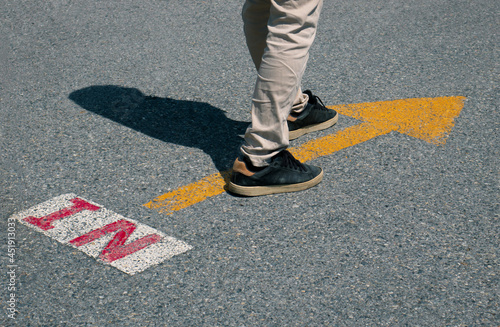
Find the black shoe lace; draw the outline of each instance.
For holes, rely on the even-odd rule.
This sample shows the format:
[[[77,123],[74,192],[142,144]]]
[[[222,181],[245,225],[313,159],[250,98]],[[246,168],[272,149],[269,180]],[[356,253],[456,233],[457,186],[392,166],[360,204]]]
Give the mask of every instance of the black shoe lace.
[[[282,150],[278,155],[281,156],[282,160],[282,166],[284,167],[291,168],[297,170],[306,171],[305,167],[301,162],[294,158],[292,154],[286,150]]]
[[[324,110],[328,110],[321,99],[317,96],[313,95],[314,99],[315,97],[316,103],[316,108],[317,108],[324,111]],[[317,105],[318,103],[318,102],[322,105]]]

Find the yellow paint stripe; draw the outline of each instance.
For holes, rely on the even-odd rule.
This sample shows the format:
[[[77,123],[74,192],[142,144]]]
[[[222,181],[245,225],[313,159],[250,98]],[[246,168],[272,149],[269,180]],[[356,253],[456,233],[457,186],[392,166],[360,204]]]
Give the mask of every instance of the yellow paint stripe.
[[[299,147],[287,149],[301,162],[313,160],[319,157],[329,155],[335,152],[371,139],[377,136],[386,134],[392,131],[398,131],[434,144],[444,144],[447,135],[453,126],[453,121],[458,115],[463,107],[464,97],[443,97],[433,98],[408,99],[347,105],[330,106],[329,108],[337,110],[341,114],[347,115],[365,121],[357,125],[349,127],[341,131],[305,143]],[[223,171],[206,177],[200,180],[164,194],[145,204],[149,208],[154,209],[162,213],[169,214],[200,202],[210,197],[215,196],[224,192],[224,187],[230,175],[230,171]]]
[[[226,181],[229,177],[230,171],[225,171],[223,172],[213,174],[193,183],[181,187],[173,191],[164,194],[145,204],[146,207],[157,210],[161,213],[169,214],[205,200],[210,197],[220,194],[224,192],[224,185],[226,185]]]
[[[343,149],[366,141],[380,135],[387,134],[394,129],[388,128],[379,128],[374,126],[370,123],[364,123],[349,127],[334,134],[331,134],[305,143],[299,147],[288,149],[296,159],[302,162],[313,160],[319,157],[329,155],[335,152]]]

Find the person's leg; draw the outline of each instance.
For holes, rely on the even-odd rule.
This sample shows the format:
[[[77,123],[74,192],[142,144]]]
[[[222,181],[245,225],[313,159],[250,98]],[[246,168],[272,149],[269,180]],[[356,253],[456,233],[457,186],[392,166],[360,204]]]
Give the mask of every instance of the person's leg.
[[[303,93],[299,85],[299,90],[296,96],[291,109],[290,115],[287,120],[289,131],[289,141],[307,133],[327,128],[335,124],[337,120],[337,115],[334,111],[326,109],[322,103],[317,101],[317,97],[307,90]],[[247,0],[243,8],[242,13],[246,42],[257,71],[259,70],[267,43],[268,30],[268,22],[270,17],[271,5],[271,0]]]
[[[240,148],[242,156],[235,160],[228,190],[241,195],[254,196],[276,193],[300,191],[311,187],[319,183],[324,175],[321,168],[300,163],[285,149],[288,145],[288,126],[287,119],[293,108],[300,116],[303,112],[310,111],[309,96],[300,92],[300,82],[306,66],[309,50],[315,35],[322,0],[246,0],[243,12],[245,31],[248,46],[258,72],[258,76],[252,100],[252,123],[245,135],[245,144]],[[269,15],[264,13],[268,9]]]
[[[288,146],[289,142],[289,135],[287,119],[299,94],[301,79],[307,64],[310,49],[316,33],[316,29],[323,0],[269,0],[270,6],[270,13],[267,25],[266,47],[264,48],[261,61],[254,59],[259,72],[252,100],[252,125],[247,130],[245,137],[245,143],[241,148],[242,154],[249,158],[253,165],[259,167],[267,166],[271,158]],[[262,5],[263,1],[249,0],[245,3],[246,10],[243,14],[243,18],[248,20],[249,12],[253,6]],[[258,51],[251,48],[252,58],[258,57]],[[261,37],[264,33],[264,29],[260,29]],[[260,46],[254,49],[262,49],[262,42]],[[252,25],[246,22],[247,27]],[[249,29],[255,31],[259,28]]]
[[[243,6],[242,15],[244,25],[243,27],[247,46],[253,61],[258,72],[266,46],[266,41],[268,33],[268,21],[270,16],[271,0],[247,0]]]

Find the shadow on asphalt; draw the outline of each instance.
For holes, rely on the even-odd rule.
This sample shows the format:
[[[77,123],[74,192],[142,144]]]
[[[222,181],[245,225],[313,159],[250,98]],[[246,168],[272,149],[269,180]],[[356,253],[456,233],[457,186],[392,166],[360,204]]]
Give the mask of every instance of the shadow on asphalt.
[[[236,157],[242,140],[238,135],[244,134],[249,123],[229,119],[222,110],[202,102],[178,100],[147,96],[137,89],[110,85],[103,86],[92,86],[75,91],[70,94],[69,98],[83,108],[154,138],[167,142],[189,147],[199,148],[209,155],[219,171],[228,170]]]

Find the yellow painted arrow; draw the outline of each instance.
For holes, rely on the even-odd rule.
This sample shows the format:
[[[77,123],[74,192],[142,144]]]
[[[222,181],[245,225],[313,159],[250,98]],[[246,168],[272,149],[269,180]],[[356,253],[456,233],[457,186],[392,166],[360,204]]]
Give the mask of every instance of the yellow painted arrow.
[[[454,120],[462,110],[465,97],[440,97],[436,98],[420,98],[345,105],[329,106],[340,114],[353,117],[362,121],[361,123],[337,132],[305,143],[298,147],[287,149],[301,162],[312,160],[385,134],[395,131],[415,137],[436,145],[444,145],[448,135],[454,125]],[[224,192],[224,186],[230,174],[229,170],[208,176],[196,182],[181,187],[175,190],[162,195],[143,205],[167,215]]]

